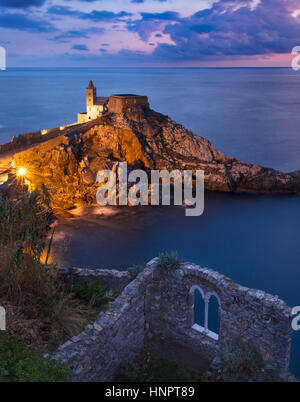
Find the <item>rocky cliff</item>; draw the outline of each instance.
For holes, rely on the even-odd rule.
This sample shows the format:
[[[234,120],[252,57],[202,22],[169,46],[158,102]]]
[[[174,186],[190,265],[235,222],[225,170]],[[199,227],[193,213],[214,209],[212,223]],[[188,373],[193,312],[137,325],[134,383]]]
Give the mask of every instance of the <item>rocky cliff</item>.
[[[188,169],[193,170],[200,169],[205,171],[205,189],[215,191],[236,192],[279,193],[295,193],[300,191],[300,171],[285,173],[255,165],[244,163],[218,152],[210,142],[203,137],[195,135],[181,125],[174,122],[168,117],[147,108],[142,108],[130,113],[108,113],[97,119],[82,125],[60,136],[14,156],[15,166],[27,166],[29,178],[33,185],[37,185],[42,182],[51,189],[55,202],[63,208],[67,208],[82,202],[95,202],[96,186],[95,182],[97,171],[104,168],[109,169],[118,161],[127,161],[129,169],[140,168],[150,171],[152,169]]]

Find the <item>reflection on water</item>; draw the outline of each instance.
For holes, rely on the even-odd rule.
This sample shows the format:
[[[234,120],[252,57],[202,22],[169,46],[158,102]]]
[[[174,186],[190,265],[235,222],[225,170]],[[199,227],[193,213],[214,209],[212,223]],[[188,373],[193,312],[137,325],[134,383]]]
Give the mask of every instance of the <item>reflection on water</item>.
[[[74,211],[74,217],[70,219],[59,219],[55,234],[53,260],[61,265],[73,266],[125,269],[133,264],[144,263],[164,251],[177,250],[183,258],[212,268],[230,277],[235,281],[247,286],[262,289],[279,296],[291,306],[300,305],[300,293],[298,289],[300,285],[300,249],[299,245],[300,233],[300,197],[287,195],[277,196],[261,196],[205,193],[205,213],[199,217],[186,217],[184,207],[114,207],[84,206]],[[300,378],[300,333],[294,333],[293,370]]]
[[[163,245],[160,241],[155,248],[155,238],[159,238],[160,224],[166,216],[167,210],[169,215],[176,210],[184,211],[183,207],[172,208],[168,207],[102,207],[95,205],[93,206],[82,206],[72,211],[73,218],[59,218],[56,228],[53,245],[51,260],[61,265],[85,266],[91,268],[113,268],[123,270],[136,263],[143,263],[159,253]]]
[[[279,264],[290,265],[289,271],[296,271],[300,255],[300,250],[298,246],[300,235],[300,211],[299,196],[254,196],[206,193],[204,214],[199,217],[186,217],[184,207],[116,207],[82,206],[72,211],[73,218],[59,218],[54,238],[55,261],[61,264],[94,267],[111,267],[123,270],[135,263],[142,263],[156,255],[162,251],[176,249],[183,257],[201,264],[209,265],[231,276],[236,280],[240,280],[249,286],[255,286],[279,293],[283,291],[279,281],[274,280],[280,276]],[[58,250],[64,241],[68,247],[63,253]]]

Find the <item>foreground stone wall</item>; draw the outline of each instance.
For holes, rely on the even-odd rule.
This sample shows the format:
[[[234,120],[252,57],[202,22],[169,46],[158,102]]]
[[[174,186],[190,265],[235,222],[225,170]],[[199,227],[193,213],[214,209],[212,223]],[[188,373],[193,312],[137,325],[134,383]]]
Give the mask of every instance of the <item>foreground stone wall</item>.
[[[144,312],[146,288],[151,278],[152,273],[150,269],[146,269],[143,273],[139,275],[137,279],[125,287],[123,292],[111,305],[109,310],[105,313],[101,313],[95,323],[86,327],[84,331],[77,336],[72,338],[58,349],[54,357],[71,368],[73,373],[72,378],[73,381],[109,381],[113,379],[121,363],[125,361],[131,361],[142,349],[144,345],[145,335],[145,316]]]
[[[97,282],[101,285],[102,290],[114,294],[120,294],[124,289],[133,279],[132,275],[127,271],[123,271],[100,269],[94,269],[72,268],[60,268],[60,274],[68,285],[72,285],[77,283],[80,281],[85,280]]]
[[[158,258],[148,263],[145,269],[137,278],[127,285],[122,293],[111,305],[109,311],[100,314],[96,322],[86,327],[84,331],[59,348],[54,356],[73,369],[72,379],[78,381],[109,381],[113,379],[121,363],[125,361],[131,361],[142,349],[145,344],[149,345],[159,352],[161,356],[175,361],[184,367],[194,370],[206,370],[217,357],[220,350],[235,341],[249,341],[260,351],[265,363],[264,374],[259,379],[288,381],[291,338],[291,309],[281,300],[264,292],[237,285],[230,279],[212,270],[188,263],[182,264],[178,270],[165,271],[157,268]],[[219,330],[217,334],[207,330],[208,303],[212,296],[216,297],[219,303]],[[204,327],[194,324],[194,293],[197,288],[205,301],[205,310],[206,318]],[[115,287],[121,286],[129,280],[129,274],[103,273],[99,271],[99,278],[111,276],[107,283],[114,277]],[[93,276],[89,270],[79,270],[75,275]]]
[[[183,264],[181,268],[175,271],[162,274],[156,273],[151,284],[150,296],[151,306],[147,313],[147,320],[149,324],[149,337],[159,338],[163,339],[165,344],[171,345],[170,354],[166,348],[160,348],[166,357],[171,357],[172,349],[176,349],[181,363],[192,369],[201,369],[216,356],[217,352],[233,342],[238,341],[250,342],[261,354],[266,364],[265,371],[265,379],[275,378],[284,381],[288,379],[292,329],[291,324],[291,309],[276,296],[272,296],[262,291],[247,288],[236,284],[230,279],[212,270],[191,264]],[[213,333],[204,327],[194,326],[194,293],[196,289],[200,291],[207,307],[211,297],[215,296],[219,303],[219,330],[218,334]],[[207,308],[206,321],[209,313]]]

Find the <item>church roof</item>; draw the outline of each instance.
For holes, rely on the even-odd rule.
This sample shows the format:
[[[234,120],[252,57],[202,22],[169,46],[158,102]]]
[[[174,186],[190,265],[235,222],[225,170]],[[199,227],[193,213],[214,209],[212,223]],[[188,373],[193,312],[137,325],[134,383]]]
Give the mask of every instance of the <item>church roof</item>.
[[[92,81],[93,80],[90,80],[89,85],[87,89],[94,89],[94,85]]]
[[[108,103],[109,98],[107,97],[97,97],[94,104],[97,105],[104,105],[107,101]]]

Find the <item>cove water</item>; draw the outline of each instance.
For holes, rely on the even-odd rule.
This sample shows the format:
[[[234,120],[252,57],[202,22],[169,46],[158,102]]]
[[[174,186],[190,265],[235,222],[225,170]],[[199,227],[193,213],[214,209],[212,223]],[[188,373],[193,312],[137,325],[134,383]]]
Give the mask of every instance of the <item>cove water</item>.
[[[300,169],[300,73],[287,69],[96,69],[9,69],[0,73],[0,143],[7,141],[14,135],[35,130],[55,127],[76,121],[77,112],[85,111],[85,90],[91,78],[98,89],[98,97],[116,93],[135,93],[148,96],[152,108],[165,114],[211,141],[218,150],[241,160],[286,171]],[[199,217],[186,217],[182,207],[102,208],[95,206],[82,207],[76,210],[72,219],[60,219],[56,231],[53,259],[62,265],[125,269],[131,265],[145,262],[163,251],[177,250],[182,258],[214,269],[230,277],[240,284],[276,294],[291,306],[300,305],[300,195],[267,196],[221,194],[205,192],[205,213]],[[294,332],[291,368],[294,374],[300,378],[300,332]]]

